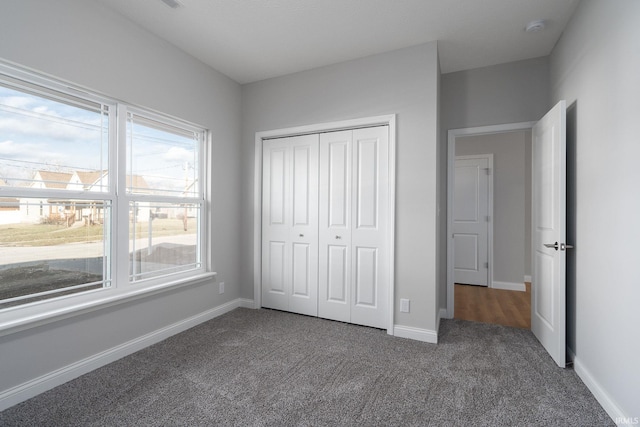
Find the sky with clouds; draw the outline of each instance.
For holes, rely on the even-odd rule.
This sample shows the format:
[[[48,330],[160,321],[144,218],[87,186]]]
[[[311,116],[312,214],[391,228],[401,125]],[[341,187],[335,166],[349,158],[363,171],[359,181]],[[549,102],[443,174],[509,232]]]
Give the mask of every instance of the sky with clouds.
[[[0,85],[0,177],[10,185],[22,185],[30,180],[37,170],[62,171],[66,172],[107,170],[108,166],[108,116],[97,111],[14,90]],[[133,136],[128,145],[128,150],[134,156],[127,166],[130,173],[143,176],[149,187],[181,192],[189,183],[193,183],[197,175],[196,143],[193,139],[134,123],[128,126],[128,134]]]

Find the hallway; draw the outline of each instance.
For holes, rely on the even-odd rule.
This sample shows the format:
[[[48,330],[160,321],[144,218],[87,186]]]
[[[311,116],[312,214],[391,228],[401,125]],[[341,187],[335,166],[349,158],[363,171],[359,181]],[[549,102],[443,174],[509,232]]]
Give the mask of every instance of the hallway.
[[[454,318],[458,319],[497,324],[527,329],[531,329],[531,283],[525,283],[526,292],[497,289],[479,286],[455,284],[455,299]]]

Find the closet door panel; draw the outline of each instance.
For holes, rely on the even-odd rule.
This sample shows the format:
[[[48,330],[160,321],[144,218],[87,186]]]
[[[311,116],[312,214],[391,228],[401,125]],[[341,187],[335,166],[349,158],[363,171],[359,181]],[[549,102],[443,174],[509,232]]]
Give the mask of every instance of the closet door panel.
[[[373,229],[377,228],[378,212],[378,197],[379,193],[378,188],[379,173],[378,166],[378,140],[374,138],[370,139],[364,138],[356,141],[355,156],[357,160],[356,167],[355,187],[356,191],[356,202],[355,207],[356,219],[354,224],[356,228],[368,228]]]
[[[263,167],[262,244],[262,306],[270,308],[289,310],[289,295],[291,291],[291,278],[289,272],[291,250],[289,241],[291,222],[289,188],[290,176],[290,150],[286,141],[280,140],[273,140],[263,142]]]
[[[355,283],[355,292],[354,305],[357,306],[371,307],[375,308],[377,304],[378,284],[378,273],[377,248],[361,247],[356,247],[354,251],[356,260]]]
[[[262,306],[310,315],[317,315],[318,205],[318,134],[263,141],[263,155],[262,286]]]
[[[306,315],[317,316],[318,310],[318,160],[319,134],[293,137],[291,142],[292,158],[291,166],[292,222],[290,240],[292,247],[292,292],[290,298],[290,311]]]
[[[293,254],[293,266],[292,295],[298,297],[307,298],[311,298],[310,287],[311,278],[309,273],[311,260],[310,257],[310,245],[306,244],[294,243],[292,252]]]
[[[268,216],[268,221],[271,226],[278,225],[286,225],[285,217],[286,213],[285,200],[287,175],[286,166],[288,154],[284,147],[277,147],[268,151],[269,179],[267,197],[267,201],[269,205]]]
[[[269,292],[275,294],[286,295],[286,284],[285,273],[286,269],[285,264],[285,256],[286,242],[269,241],[268,262],[268,271],[267,269],[269,288]]]
[[[325,318],[350,322],[351,288],[351,238],[350,234],[351,218],[351,192],[352,172],[351,145],[352,131],[324,133],[320,135],[320,213],[319,220],[319,287],[318,316]]]
[[[388,126],[353,130],[353,148],[354,163],[353,177],[354,187],[352,201],[353,226],[351,232],[353,268],[351,272],[354,285],[352,289],[351,323],[383,328],[388,326],[387,312],[389,287],[387,258],[388,238],[388,196],[389,192],[388,161]]]
[[[328,255],[327,276],[328,278],[326,299],[332,302],[342,304],[346,304],[348,300],[347,297],[348,293],[347,282],[348,275],[347,264],[347,248],[343,246],[329,245],[328,248]]]
[[[349,303],[350,299],[349,288],[350,273],[349,268],[348,248],[343,245],[326,245],[325,249],[327,252],[325,259],[327,260],[326,264],[321,264],[321,275],[319,301],[319,317],[347,322],[350,322],[350,314]]]
[[[349,203],[348,205],[349,185],[349,168],[347,163],[350,157],[348,154],[349,146],[349,139],[338,139],[337,141],[329,142],[327,147],[328,153],[327,187],[328,193],[326,198],[328,213],[328,227],[335,229],[340,228],[346,229],[348,225]]]
[[[311,189],[311,184],[317,184],[317,180],[310,176],[313,172],[317,173],[317,169],[310,165],[313,148],[308,145],[295,145],[293,149],[293,222],[294,226],[308,226],[313,223],[312,219],[317,217],[317,203],[314,203],[313,196],[317,191],[315,188]]]

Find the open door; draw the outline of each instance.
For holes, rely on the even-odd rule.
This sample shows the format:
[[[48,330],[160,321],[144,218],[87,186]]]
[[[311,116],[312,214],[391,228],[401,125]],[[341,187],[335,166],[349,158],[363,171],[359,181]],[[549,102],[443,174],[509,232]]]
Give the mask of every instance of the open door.
[[[532,218],[533,244],[532,277],[531,330],[560,367],[566,367],[566,249],[571,248],[565,241],[566,235],[566,101],[560,101],[533,127],[532,138],[532,181],[533,213]]]

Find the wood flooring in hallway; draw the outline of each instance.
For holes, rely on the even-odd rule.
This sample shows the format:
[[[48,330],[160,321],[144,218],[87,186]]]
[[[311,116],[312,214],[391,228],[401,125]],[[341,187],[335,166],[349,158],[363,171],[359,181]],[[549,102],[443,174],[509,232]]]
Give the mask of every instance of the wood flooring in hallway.
[[[530,317],[531,313],[531,284],[526,282],[526,292],[497,289],[479,286],[455,284],[455,297],[454,318],[515,327],[530,329],[531,325]]]

